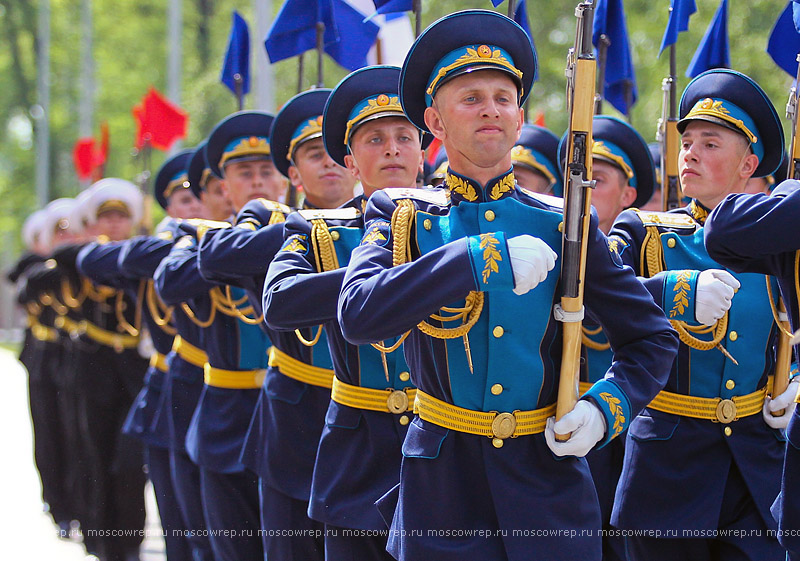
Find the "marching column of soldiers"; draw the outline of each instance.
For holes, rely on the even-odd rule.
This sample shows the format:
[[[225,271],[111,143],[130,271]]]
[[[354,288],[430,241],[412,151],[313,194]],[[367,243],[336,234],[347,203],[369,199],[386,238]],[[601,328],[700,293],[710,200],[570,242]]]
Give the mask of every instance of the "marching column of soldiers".
[[[132,237],[144,204],[138,187],[122,179],[104,178],[74,199],[58,199],[28,218],[22,234],[29,251],[9,275],[29,319],[20,360],[28,370],[37,467],[47,510],[65,538],[80,530],[87,552],[104,561],[137,560],[143,532],[145,477],[154,488],[169,561],[288,560],[759,560],[800,559],[800,430],[791,329],[800,327],[799,182],[779,171],[786,166],[783,126],[769,98],[754,80],[732,69],[709,70],[691,81],[680,98],[678,167],[683,206],[662,212],[652,148],[628,123],[572,105],[571,129],[560,138],[544,127],[524,124],[522,106],[530,94],[538,62],[529,37],[516,23],[495,11],[469,10],[443,17],[418,36],[402,67],[372,66],[352,72],[333,89],[313,89],[294,96],[277,115],[244,110],[222,119],[200,146],[169,158],[156,175],[154,197],[167,214],[155,234]],[[571,240],[573,200],[590,184],[594,189],[582,239]],[[580,312],[562,307],[572,273],[573,243],[579,243]],[[574,373],[564,366],[571,347],[581,354]],[[440,152],[425,157],[434,137]]]

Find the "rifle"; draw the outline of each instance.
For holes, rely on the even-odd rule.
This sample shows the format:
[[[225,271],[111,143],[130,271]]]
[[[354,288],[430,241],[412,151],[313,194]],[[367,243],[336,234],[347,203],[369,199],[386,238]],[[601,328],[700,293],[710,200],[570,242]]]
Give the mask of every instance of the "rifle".
[[[788,386],[792,355],[792,334],[783,298],[779,298],[777,308],[778,312],[775,320],[779,330],[776,354],[776,363],[771,394],[774,398],[784,392]],[[800,143],[798,139],[800,135],[800,119],[798,119],[798,83],[796,80],[790,91],[786,107],[786,115],[792,124],[792,135],[790,149],[789,167],[787,175],[788,179],[800,179]],[[797,57],[798,63],[797,77],[800,81],[800,53]],[[775,416],[784,415],[785,409],[771,413]],[[770,278],[767,276],[767,285],[770,289]],[[772,295],[770,291],[770,299],[772,302]]]
[[[562,358],[556,416],[557,420],[574,408],[578,397],[578,373],[581,353],[584,285],[589,226],[591,217],[592,159],[592,125],[595,91],[596,65],[591,42],[594,6],[592,2],[582,2],[575,9],[577,21],[575,45],[568,53],[566,70],[568,111],[570,115],[567,137],[567,160],[565,174],[564,218],[561,273],[562,295],[560,303],[554,306],[554,317],[563,323],[563,333]],[[571,435],[556,435],[556,440],[566,441]]]
[[[682,199],[682,194],[678,178],[678,156],[680,144],[680,139],[677,128],[677,95],[675,46],[674,44],[670,46],[670,75],[662,81],[663,98],[662,103],[662,115],[658,122],[657,140],[660,146],[661,160],[662,210],[671,210],[679,207]]]

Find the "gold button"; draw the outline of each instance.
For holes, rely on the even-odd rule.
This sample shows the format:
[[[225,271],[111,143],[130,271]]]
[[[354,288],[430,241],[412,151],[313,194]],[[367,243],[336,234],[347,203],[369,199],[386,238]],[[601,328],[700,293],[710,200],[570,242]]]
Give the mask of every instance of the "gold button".
[[[492,385],[490,390],[493,395],[500,395],[503,391],[504,387],[500,384],[496,384]]]
[[[492,441],[493,446],[498,449],[503,447],[504,443],[503,439],[497,438],[493,438]]]
[[[563,222],[564,221],[560,222],[558,226],[558,230],[559,232],[563,232],[563,226],[564,226]]]
[[[736,341],[738,338],[738,333],[735,331],[731,331],[729,335],[729,339],[732,341]]]
[[[410,375],[409,372],[405,371],[403,372],[401,372],[398,376],[400,380],[404,382],[409,380],[410,379]]]
[[[432,223],[430,219],[426,219],[423,221],[423,225],[424,229],[430,231],[432,228]]]
[[[407,415],[403,415],[399,417],[399,423],[404,426],[409,424],[409,418]]]
[[[726,427],[725,426],[724,431],[725,436],[731,436],[732,432],[732,431],[731,427]]]
[[[330,231],[331,238],[333,241],[337,241],[340,237],[340,235],[338,231],[332,231],[331,233]]]
[[[728,390],[733,390],[735,387],[735,382],[731,379],[730,379],[726,381],[725,386]]]
[[[493,335],[495,338],[499,338],[503,336],[504,334],[504,329],[503,327],[498,325],[498,326],[494,327],[493,332],[492,330]]]
[[[490,222],[494,220],[495,218],[495,213],[491,210],[487,210],[484,215],[486,220]]]
[[[674,238],[669,238],[667,242],[668,247],[670,248],[674,248],[676,244],[676,242]]]

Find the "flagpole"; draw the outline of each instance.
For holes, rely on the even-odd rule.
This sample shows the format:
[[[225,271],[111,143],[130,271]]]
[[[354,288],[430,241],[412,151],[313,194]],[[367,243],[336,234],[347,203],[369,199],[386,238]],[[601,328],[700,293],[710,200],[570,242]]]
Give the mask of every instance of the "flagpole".
[[[50,12],[50,0],[40,0],[38,14],[37,68],[36,78],[37,88],[37,102],[31,115],[35,118],[36,141],[36,192],[38,208],[43,208],[49,200],[50,148],[50,130],[49,125],[50,101],[50,41],[51,35]]]
[[[242,77],[240,73],[235,73],[233,77],[234,81],[238,106],[238,110],[241,111],[243,110],[243,97],[244,99],[243,90],[243,81]]]
[[[324,86],[323,75],[323,64],[324,42],[325,23],[321,21],[316,22],[316,38],[318,67],[317,70],[317,82],[316,87],[321,88]]]
[[[167,63],[167,96],[170,101],[176,105],[180,105],[181,91],[182,45],[182,4],[180,0],[170,0],[168,7],[168,14],[167,37],[168,42]],[[180,148],[180,140],[170,148],[169,154],[172,154]]]
[[[303,81],[304,69],[304,53],[301,53],[298,57],[298,74],[297,89],[297,93],[303,92],[303,85],[304,79]]]
[[[81,0],[81,51],[80,55],[81,75],[81,87],[78,116],[78,128],[80,137],[87,137],[92,136],[94,106],[94,90],[93,37],[92,8],[92,0]],[[89,179],[84,179],[79,181],[81,190],[89,186]]]
[[[631,81],[627,79],[623,81],[624,87],[624,96],[627,110],[626,119],[628,123],[632,126],[632,116],[633,94],[633,85]]]
[[[514,19],[515,11],[515,0],[508,0],[508,17],[512,19]]]
[[[421,4],[422,0],[413,0],[413,12],[415,15],[415,38],[421,34],[422,30],[422,23]]]
[[[597,80],[597,85],[595,93],[595,100],[594,115],[602,115],[602,110],[604,89],[608,47],[610,46],[611,42],[609,38],[606,34],[601,34],[597,45],[598,53],[598,58],[597,63],[598,67]]]

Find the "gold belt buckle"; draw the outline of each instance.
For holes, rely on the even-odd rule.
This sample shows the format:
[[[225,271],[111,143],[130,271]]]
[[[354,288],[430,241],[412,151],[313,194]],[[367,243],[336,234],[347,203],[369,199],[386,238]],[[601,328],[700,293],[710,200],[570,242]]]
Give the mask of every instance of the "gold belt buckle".
[[[724,424],[728,424],[735,420],[737,416],[737,406],[731,399],[725,399],[720,401],[717,405],[715,414],[718,421]]]
[[[400,390],[394,390],[389,395],[387,399],[387,407],[390,413],[397,414],[408,412],[409,402],[408,394],[404,391]]]
[[[511,437],[516,429],[517,423],[515,416],[512,413],[504,412],[502,413],[498,413],[492,422],[492,431],[495,438],[504,439]]]

